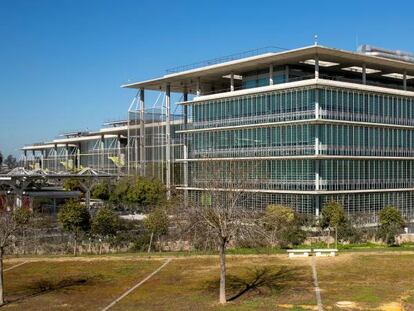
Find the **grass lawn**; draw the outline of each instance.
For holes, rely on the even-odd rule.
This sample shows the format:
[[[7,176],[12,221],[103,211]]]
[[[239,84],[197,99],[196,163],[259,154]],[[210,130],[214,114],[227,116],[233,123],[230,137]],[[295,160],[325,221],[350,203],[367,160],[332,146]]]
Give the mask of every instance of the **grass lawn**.
[[[354,302],[354,309],[367,310],[402,310],[414,310],[414,254],[405,252],[401,253],[395,252],[380,252],[378,253],[350,253],[342,254],[335,258],[317,258],[317,268],[322,298],[324,306],[331,306],[336,310],[341,308],[335,307],[336,303],[342,301]]]
[[[284,255],[234,255],[228,257],[227,297],[231,300],[225,307],[218,305],[218,256],[184,256],[176,257],[157,274],[118,303],[110,310],[277,310],[316,310],[316,303],[310,259],[289,259]],[[5,273],[6,287],[6,299],[11,302],[1,310],[100,310],[128,289],[147,276],[165,262],[165,257],[147,259],[137,256],[114,256],[67,258],[37,258],[33,261]],[[386,311],[403,310],[414,310],[414,252],[384,252],[351,252],[341,253],[337,258],[316,258],[316,262],[323,305],[326,310],[382,310]],[[16,264],[16,261],[5,261],[8,267]],[[352,307],[345,309],[338,308],[341,303]]]
[[[218,297],[219,273],[217,257],[174,260],[163,270],[142,287],[121,301],[113,310],[240,310],[275,310],[279,304],[303,304],[315,306],[315,299],[312,284],[312,275],[308,260],[299,260],[295,261],[289,260],[284,256],[264,256],[258,257],[238,256],[228,258],[228,267],[229,278],[227,282],[228,296],[232,301],[224,308],[217,305]]]
[[[6,292],[6,300],[10,303],[1,309],[8,310],[96,310],[105,306],[135,283],[137,279],[141,279],[153,271],[161,262],[157,260],[152,261],[142,260],[137,261],[127,260],[89,260],[87,261],[48,261],[28,263],[9,271],[5,272]]]

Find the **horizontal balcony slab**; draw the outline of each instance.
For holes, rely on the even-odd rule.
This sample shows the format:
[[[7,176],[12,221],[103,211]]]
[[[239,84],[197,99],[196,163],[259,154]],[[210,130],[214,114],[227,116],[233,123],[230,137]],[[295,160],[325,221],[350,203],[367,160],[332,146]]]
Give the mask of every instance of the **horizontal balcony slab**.
[[[176,189],[180,190],[197,191],[233,191],[249,193],[263,193],[286,194],[291,194],[314,195],[318,195],[341,194],[347,194],[370,193],[393,192],[413,192],[414,188],[408,188],[386,189],[375,189],[353,190],[321,190],[309,191],[287,190],[276,190],[254,189],[237,189],[215,188],[211,188],[189,187],[177,187]]]

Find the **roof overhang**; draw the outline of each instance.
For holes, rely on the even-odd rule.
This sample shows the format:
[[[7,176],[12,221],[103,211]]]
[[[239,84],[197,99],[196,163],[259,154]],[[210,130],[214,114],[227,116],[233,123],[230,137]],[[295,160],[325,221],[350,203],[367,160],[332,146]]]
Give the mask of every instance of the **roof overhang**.
[[[171,92],[183,92],[186,88],[189,93],[195,93],[196,80],[200,78],[201,84],[206,83],[219,85],[224,83],[228,83],[228,79],[223,77],[231,73],[239,75],[250,71],[264,69],[271,65],[281,65],[299,63],[317,57],[322,61],[337,63],[339,67],[364,66],[374,69],[379,70],[383,73],[406,72],[407,75],[414,75],[414,64],[407,62],[373,56],[337,49],[320,46],[309,46],[306,47],[274,53],[268,53],[255,56],[194,69],[172,74],[165,75],[159,78],[140,82],[122,85],[123,88],[143,89],[159,91],[165,90],[166,84],[170,84]]]

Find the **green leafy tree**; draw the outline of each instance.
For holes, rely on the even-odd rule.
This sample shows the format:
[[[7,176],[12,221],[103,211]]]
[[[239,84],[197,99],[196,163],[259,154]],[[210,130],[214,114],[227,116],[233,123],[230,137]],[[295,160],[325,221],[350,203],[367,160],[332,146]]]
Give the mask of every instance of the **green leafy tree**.
[[[111,208],[107,207],[102,207],[104,208],[99,209],[95,215],[92,220],[91,227],[91,233],[97,236],[103,241],[107,241],[115,237],[119,228],[119,220],[118,216]],[[101,253],[102,247],[102,243],[100,243],[99,253]]]
[[[110,194],[109,200],[114,203],[125,203],[127,202],[126,198],[131,184],[131,179],[129,178],[120,178],[116,183]]]
[[[266,238],[272,247],[278,245],[282,247],[285,247],[290,244],[295,245],[302,243],[305,237],[305,233],[301,229],[299,216],[289,207],[272,204],[267,206],[264,214],[262,220],[263,225]]]
[[[109,181],[105,180],[102,181],[93,187],[92,192],[92,197],[96,199],[102,199],[100,200],[108,201],[110,197],[110,185]]]
[[[161,203],[166,197],[166,190],[163,184],[159,181],[155,179],[137,178],[133,180],[132,179],[132,183],[128,190],[127,198],[128,202],[132,203],[136,203],[145,206],[155,206]]]
[[[81,236],[90,230],[91,223],[90,220],[90,215],[87,207],[83,205],[79,202],[74,200],[70,200],[65,203],[61,209],[58,214],[58,220],[62,229],[66,232],[70,233],[74,239],[74,255],[77,256],[77,245],[79,240]]]
[[[166,190],[163,184],[159,181],[155,179],[151,179],[140,177],[135,177],[133,178],[122,178],[116,183],[114,188],[110,195],[110,201],[116,203],[137,204],[141,206],[147,207],[156,206],[160,204],[166,199]]]
[[[0,210],[0,306],[4,304],[4,271],[3,260],[6,248],[10,243],[12,238],[17,232],[19,230],[28,225],[31,216],[31,212],[25,208],[12,208],[8,207]]]
[[[159,238],[164,235],[168,234],[169,220],[168,215],[165,208],[159,207],[153,211],[146,216],[148,217],[144,219],[144,224],[145,228],[150,234],[150,240],[148,248],[148,252],[152,251],[151,250],[153,238],[154,236]]]
[[[75,178],[68,178],[64,180],[63,184],[63,188],[67,191],[81,191],[82,189],[80,180]]]
[[[382,209],[379,214],[379,221],[380,225],[379,234],[382,239],[389,245],[394,245],[396,241],[395,240],[396,235],[402,232],[402,230],[405,226],[405,222],[401,214],[400,210],[391,206],[389,206]]]
[[[338,231],[338,227],[346,221],[345,213],[341,204],[335,201],[331,201],[326,203],[323,207],[322,212],[322,216],[320,222],[320,226],[324,229],[328,228],[329,236],[332,229],[335,230],[335,246],[337,249]],[[329,242],[328,245],[329,248]]]

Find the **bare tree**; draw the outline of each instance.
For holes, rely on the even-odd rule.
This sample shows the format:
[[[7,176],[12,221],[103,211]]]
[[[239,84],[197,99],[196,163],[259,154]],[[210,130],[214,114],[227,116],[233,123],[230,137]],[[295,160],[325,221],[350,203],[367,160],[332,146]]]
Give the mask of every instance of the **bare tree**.
[[[188,230],[194,232],[198,236],[202,235],[206,239],[211,238],[218,249],[220,261],[220,279],[219,302],[222,304],[226,303],[226,248],[236,239],[250,238],[251,234],[257,230],[256,221],[256,214],[250,207],[246,207],[244,203],[248,195],[246,192],[249,183],[242,169],[238,168],[235,163],[217,163],[210,161],[206,161],[193,179],[193,183],[202,189],[194,199],[190,199],[187,205],[182,207],[186,211],[180,211],[178,215],[187,219],[186,223],[189,225]]]
[[[11,206],[0,209],[0,306],[4,304],[4,279],[3,275],[4,271],[3,260],[5,252],[6,247],[8,247],[14,236],[18,231],[20,229],[28,223],[30,216],[31,212],[24,208],[15,208]]]

